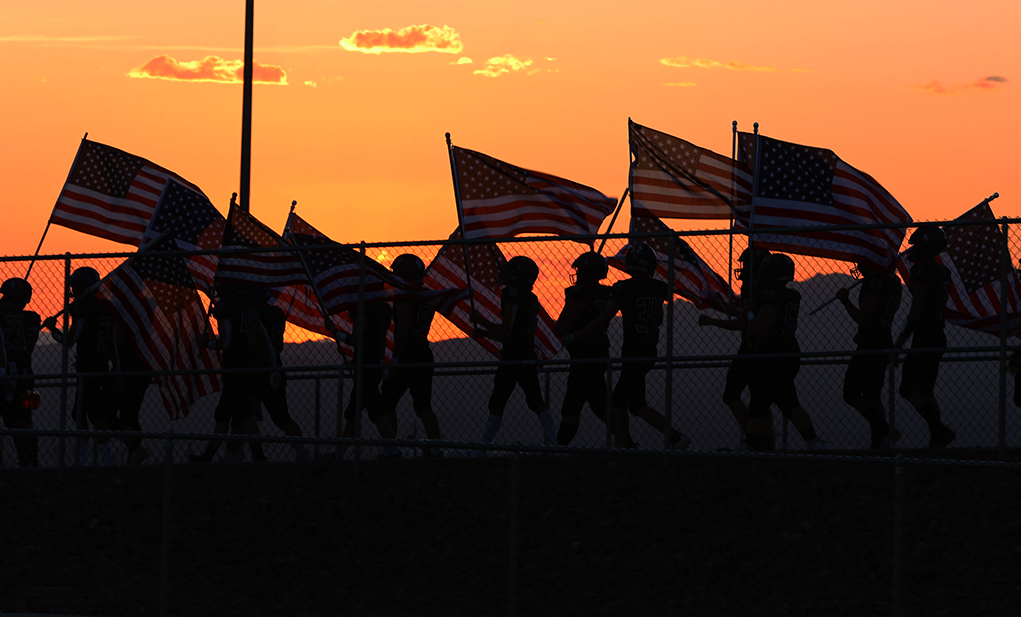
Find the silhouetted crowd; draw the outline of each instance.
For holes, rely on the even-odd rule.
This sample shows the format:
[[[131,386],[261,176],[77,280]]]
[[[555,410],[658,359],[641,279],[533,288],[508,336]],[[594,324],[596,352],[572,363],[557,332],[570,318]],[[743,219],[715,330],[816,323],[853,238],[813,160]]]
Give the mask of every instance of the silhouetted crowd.
[[[496,440],[510,395],[520,386],[529,409],[537,415],[546,445],[569,445],[577,434],[584,405],[606,426],[615,447],[637,448],[628,424],[634,415],[662,434],[661,448],[688,448],[692,438],[671,425],[646,399],[646,378],[656,364],[665,306],[674,296],[669,284],[656,278],[657,254],[647,243],[631,243],[624,254],[625,279],[607,286],[607,260],[596,252],[584,252],[571,263],[575,276],[553,330],[571,356],[558,426],[540,388],[535,340],[541,306],[533,290],[540,269],[532,259],[520,255],[507,261],[501,272],[500,322],[473,311],[474,337],[486,337],[501,343],[500,361],[494,377],[481,444]],[[139,414],[151,378],[121,374],[146,370],[131,340],[96,294],[102,279],[94,268],[77,268],[68,279],[70,304],[61,328],[57,316],[43,320],[27,308],[33,289],[25,279],[10,278],[0,286],[2,415],[7,428],[30,429],[40,396],[34,391],[32,356],[41,329],[49,329],[55,341],[76,349],[75,370],[92,376],[80,377],[73,411],[77,428],[124,432],[129,464],[141,464],[151,453],[132,432],[140,431]],[[928,424],[930,448],[943,448],[955,440],[955,432],[943,422],[934,391],[946,342],[944,313],[951,284],[950,271],[935,258],[947,247],[946,235],[938,225],[922,225],[910,236],[910,308],[904,329],[895,337],[892,324],[902,302],[902,285],[892,265],[884,271],[859,262],[853,272],[861,281],[855,302],[848,287],[835,294],[857,326],[855,350],[844,374],[843,399],[869,423],[871,449],[889,448],[900,436],[889,424],[881,396],[890,364],[910,337],[912,350],[903,361],[899,392]],[[797,329],[802,296],[788,285],[795,279],[795,264],[788,255],[751,247],[739,256],[740,301],[725,319],[700,315],[698,325],[740,332],[740,345],[728,368],[722,397],[741,431],[742,450],[767,451],[774,449],[773,406],[778,408],[811,450],[827,448],[800,401],[795,382],[801,363]],[[263,405],[275,425],[287,436],[300,437],[303,431],[289,413],[282,357],[286,319],[265,288],[236,281],[220,281],[215,285],[211,313],[218,323],[217,335],[202,334],[197,343],[219,353],[224,371],[212,434],[257,435]],[[361,363],[356,387],[344,414],[343,437],[355,437],[362,409],[384,440],[397,438],[397,403],[409,392],[427,440],[442,440],[440,421],[432,407],[433,355],[428,338],[435,310],[422,300],[372,301],[348,312],[356,328],[352,333],[333,332],[336,340],[356,347]],[[608,396],[607,374],[611,350],[607,328],[617,314],[621,315],[620,373]],[[421,285],[427,268],[418,256],[403,253],[392,262],[392,272]],[[13,438],[20,467],[38,466],[38,437],[20,433]],[[216,461],[222,442],[214,439],[189,459],[197,464]],[[243,462],[243,442],[229,440],[219,461]],[[95,438],[100,464],[115,464],[109,438]],[[267,459],[261,444],[256,438],[248,443],[253,462]],[[305,445],[293,442],[295,460],[311,456]],[[78,440],[78,459],[84,464],[89,442]],[[385,446],[380,457],[400,458],[399,448]],[[394,325],[391,359],[386,361],[387,332]],[[443,456],[443,450],[425,445],[423,456]]]

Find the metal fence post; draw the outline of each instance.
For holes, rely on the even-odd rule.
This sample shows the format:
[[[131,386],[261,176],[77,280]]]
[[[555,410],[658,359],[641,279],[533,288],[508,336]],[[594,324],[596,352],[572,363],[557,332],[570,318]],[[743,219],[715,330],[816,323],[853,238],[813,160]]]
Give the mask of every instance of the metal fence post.
[[[355,410],[354,421],[355,425],[354,430],[355,437],[360,439],[362,435],[362,425],[361,420],[365,394],[363,390],[364,376],[364,343],[365,339],[364,328],[365,321],[366,250],[365,243],[363,240],[360,244],[359,259],[357,317],[354,321],[356,346],[355,353],[355,384],[353,397]],[[354,449],[354,457],[355,463],[354,474],[358,474],[361,455],[361,445],[356,445]]]
[[[321,423],[321,380],[318,376],[315,378],[314,401],[314,435],[317,439],[320,437]],[[313,449],[313,459],[317,459],[319,455],[319,443],[316,442]]]
[[[605,434],[605,448],[611,448],[613,444],[613,415],[614,413],[612,401],[612,360],[608,357],[606,363],[606,402],[605,425],[606,429]]]
[[[171,526],[172,504],[172,483],[173,477],[172,470],[174,451],[172,439],[168,436],[165,442],[164,478],[162,529],[159,606],[159,617],[167,617],[169,613],[170,573]]]
[[[60,428],[62,432],[66,430],[67,422],[68,377],[69,359],[69,339],[66,335],[61,340],[61,380],[60,393],[61,399]],[[63,332],[67,334],[69,327],[69,290],[67,282],[70,276],[70,253],[65,253],[64,264],[63,324]],[[62,484],[66,462],[66,437],[62,434],[59,440],[59,475],[58,479]]]
[[[893,617],[901,617],[903,613],[903,584],[904,562],[904,497],[906,471],[903,462],[903,454],[897,454],[895,464],[894,513],[894,544],[893,567],[893,584],[892,613]]]
[[[518,568],[520,531],[519,526],[520,496],[520,453],[514,453],[511,463],[510,503],[509,557],[508,582],[508,617],[516,617],[517,611]]]
[[[544,367],[545,376],[544,385],[544,394],[545,402],[548,409],[551,404],[551,367],[548,365]]]
[[[665,418],[665,431],[663,437],[663,449],[670,449],[672,436],[672,406],[673,396],[672,381],[673,359],[674,309],[674,287],[675,269],[676,237],[672,234],[667,238],[668,252],[667,276],[669,299],[667,303],[666,328],[666,373],[664,414]]]
[[[889,383],[888,396],[888,420],[890,435],[897,436],[896,421],[896,414],[895,409],[897,388],[896,385],[896,366],[899,359],[899,354],[895,352],[890,355],[888,366],[888,379]],[[891,439],[889,443],[893,444],[895,440]]]
[[[337,384],[336,407],[336,425],[335,436],[338,440],[342,437],[344,401],[344,369],[341,365],[337,370]],[[344,451],[344,446],[337,445],[335,447],[336,459],[340,461],[343,457],[341,453]]]
[[[1005,217],[1002,228],[1001,275],[1000,286],[1000,343],[999,384],[1000,388],[999,397],[998,453],[1001,458],[1005,455],[1006,419],[1006,393],[1007,355],[1007,289],[1008,273],[1011,269],[1012,263],[1009,253],[1009,227]]]

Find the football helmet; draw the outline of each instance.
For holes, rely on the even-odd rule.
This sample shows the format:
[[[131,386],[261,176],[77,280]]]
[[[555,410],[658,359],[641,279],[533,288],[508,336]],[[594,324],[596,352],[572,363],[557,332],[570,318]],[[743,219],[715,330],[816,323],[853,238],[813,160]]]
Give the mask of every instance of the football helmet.
[[[947,248],[947,238],[943,229],[935,224],[927,224],[919,227],[914,231],[910,237],[909,242],[911,248],[908,256],[911,261],[916,262],[937,256]]]
[[[658,261],[652,247],[644,243],[633,243],[628,246],[625,256],[625,271],[630,274],[639,273],[654,274]]]
[[[0,285],[0,294],[2,294],[4,300],[19,305],[23,306],[28,304],[32,297],[33,288],[25,279],[19,278],[10,278]]]
[[[72,297],[79,297],[85,293],[90,288],[101,280],[98,271],[91,267],[85,266],[76,269],[69,277],[68,282]]]
[[[392,272],[412,282],[421,284],[424,280],[426,267],[421,258],[413,254],[406,253],[400,255],[395,258],[391,265]]]
[[[785,284],[793,281],[795,273],[795,265],[792,259],[788,255],[781,253],[772,253],[763,260],[760,266],[759,271],[755,276],[756,280],[768,285],[771,284]]]
[[[608,269],[606,261],[604,257],[598,253],[590,251],[582,254],[577,257],[571,265],[576,270],[573,282],[581,280],[590,281],[597,281],[605,279],[608,273]]]
[[[515,286],[524,286],[531,287],[537,279],[539,272],[539,268],[533,260],[525,256],[515,256],[508,261],[503,267],[501,273],[502,282],[506,285]]]

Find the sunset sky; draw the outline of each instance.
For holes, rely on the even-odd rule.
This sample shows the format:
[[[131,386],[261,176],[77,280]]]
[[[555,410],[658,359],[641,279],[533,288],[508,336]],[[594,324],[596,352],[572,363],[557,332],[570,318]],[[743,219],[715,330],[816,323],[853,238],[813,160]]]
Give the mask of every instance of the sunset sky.
[[[1021,216],[1021,175],[1013,167],[1021,137],[1021,4],[1015,0],[834,2],[725,0],[698,3],[639,0],[610,3],[553,1],[471,2],[455,0],[348,2],[325,0],[256,0],[256,85],[254,95],[252,213],[275,229],[282,228],[290,202],[297,199],[300,214],[338,242],[443,239],[457,224],[444,132],[451,132],[454,143],[524,167],[563,176],[620,197],[628,182],[627,118],[729,156],[733,119],[746,131],[757,121],[766,136],[830,149],[883,184],[917,220],[953,218],[996,191],[1002,196],[991,205],[999,216]],[[244,2],[92,0],[22,2],[0,0],[0,111],[0,203],[7,218],[0,230],[5,255],[33,253],[83,136],[152,160],[200,186],[223,213],[238,187],[242,89],[239,79],[244,33]],[[53,228],[42,253],[131,249],[65,229]],[[675,229],[703,227],[712,222],[672,220]]]

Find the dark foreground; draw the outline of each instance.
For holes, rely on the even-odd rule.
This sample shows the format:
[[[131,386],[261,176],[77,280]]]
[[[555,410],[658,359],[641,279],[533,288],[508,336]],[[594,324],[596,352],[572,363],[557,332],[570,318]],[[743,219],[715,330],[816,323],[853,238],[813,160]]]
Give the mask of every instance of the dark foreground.
[[[521,615],[891,615],[894,590],[894,468],[888,463],[687,458],[531,456],[521,458],[516,611]],[[511,458],[385,461],[363,463],[355,477],[353,464],[174,467],[168,614],[184,616],[275,615],[508,615],[512,487]],[[105,616],[159,614],[164,468],[153,466],[67,473],[61,485],[55,471],[0,473],[0,611]],[[906,615],[1021,615],[1021,470],[923,466],[906,469],[903,604]]]

